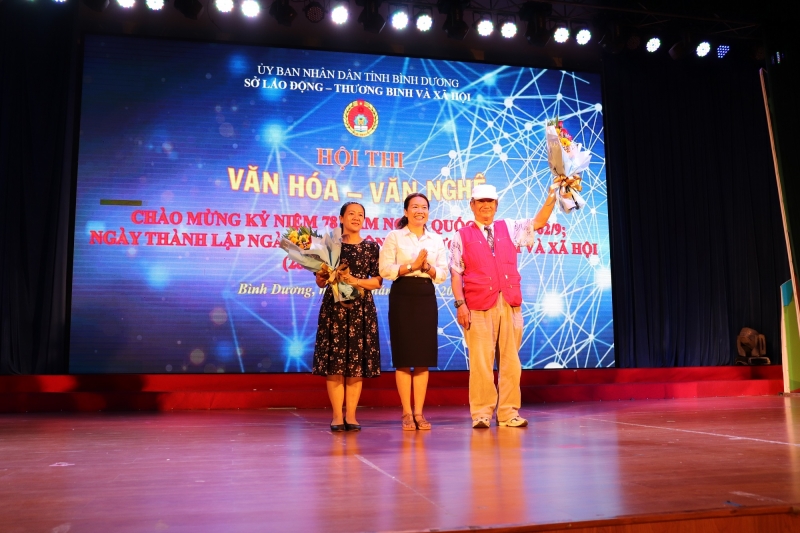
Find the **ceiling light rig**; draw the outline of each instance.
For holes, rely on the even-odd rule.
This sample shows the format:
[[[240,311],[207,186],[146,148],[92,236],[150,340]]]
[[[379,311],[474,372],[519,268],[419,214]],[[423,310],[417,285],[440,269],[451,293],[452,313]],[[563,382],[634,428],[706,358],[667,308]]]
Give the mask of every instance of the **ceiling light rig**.
[[[296,10],[289,4],[289,0],[274,0],[270,6],[269,13],[280,25],[290,27],[297,15]]]
[[[188,19],[197,20],[203,11],[204,7],[198,0],[175,0],[174,3],[175,8]]]
[[[102,12],[109,4],[109,0],[83,0],[83,3],[90,9],[97,12]]]
[[[611,20],[604,26],[605,32],[600,42],[601,47],[607,52],[614,54],[620,53],[625,47],[628,39],[627,38],[625,29],[619,21],[615,20]]]
[[[628,53],[643,48],[649,56],[668,49],[669,56],[676,60],[692,57],[701,58],[707,57],[764,60],[763,45],[759,56],[742,51],[742,46],[764,39],[758,24],[739,27],[748,21],[724,21],[735,26],[727,33],[732,39],[747,40],[745,44],[736,42],[731,55],[732,45],[697,39],[697,35],[715,35],[715,30],[698,18],[689,22],[678,20],[677,16],[666,14],[654,21],[646,8],[626,13],[609,13],[601,6],[583,3],[578,7],[565,8],[566,3],[529,0],[507,4],[520,6],[518,12],[499,11],[500,4],[490,2],[486,7],[474,5],[470,0],[427,0],[420,4],[410,3],[406,0],[355,0],[355,5],[362,8],[357,20],[367,32],[379,34],[388,20],[394,30],[403,31],[412,24],[421,32],[428,32],[434,25],[433,5],[445,19],[442,29],[450,39],[463,40],[471,27],[482,37],[489,37],[497,30],[504,39],[512,39],[520,32],[519,23],[525,22],[524,35],[529,44],[540,47],[548,46],[551,40],[560,45],[573,40],[580,48],[596,42],[607,52],[616,54],[624,51]],[[238,7],[246,18],[259,17],[262,5],[261,0],[172,0],[175,9],[189,19],[197,20],[212,3],[219,13],[230,13]],[[302,0],[302,12],[310,23],[318,23],[329,17],[335,24],[342,25],[348,21],[350,0]],[[170,0],[79,0],[90,9],[101,13],[113,1],[124,9],[135,9],[137,3],[143,3],[148,10],[161,11]],[[291,4],[301,0],[269,0],[268,14],[280,25],[290,27],[299,14]],[[664,41],[664,35],[657,34],[663,30],[680,39]],[[471,11],[471,25],[465,22],[465,10]],[[390,6],[381,15],[381,9],[384,1]],[[55,2],[66,2],[70,0],[51,0]]]
[[[687,50],[687,46],[689,39],[687,36],[683,36],[671,46],[668,52],[670,56],[673,60],[679,60],[683,59],[686,55]]]
[[[440,14],[446,14],[446,19],[442,28],[446,33],[448,38],[459,40],[463,40],[469,29],[468,25],[463,19],[463,9],[469,5],[469,0],[439,0],[437,5]]]
[[[364,8],[356,21],[362,25],[365,31],[377,34],[382,30],[385,25],[385,19],[379,12],[379,8],[383,0],[356,0],[356,5]]]
[[[519,16],[520,20],[528,23],[525,35],[530,45],[545,47],[551,36],[547,26],[547,18],[552,12],[552,4],[541,2],[526,2],[520,7]]]

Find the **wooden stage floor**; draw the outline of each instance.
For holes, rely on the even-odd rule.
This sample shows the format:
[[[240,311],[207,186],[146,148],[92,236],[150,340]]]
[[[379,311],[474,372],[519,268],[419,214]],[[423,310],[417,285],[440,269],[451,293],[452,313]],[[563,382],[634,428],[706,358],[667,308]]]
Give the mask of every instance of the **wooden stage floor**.
[[[330,410],[188,411],[165,413],[0,414],[0,532],[236,532],[475,531],[800,531],[800,399],[773,396],[531,405],[522,410],[532,424],[527,428],[472,429],[466,407],[429,408],[433,431],[402,432],[397,408],[361,409],[362,433],[329,433]]]

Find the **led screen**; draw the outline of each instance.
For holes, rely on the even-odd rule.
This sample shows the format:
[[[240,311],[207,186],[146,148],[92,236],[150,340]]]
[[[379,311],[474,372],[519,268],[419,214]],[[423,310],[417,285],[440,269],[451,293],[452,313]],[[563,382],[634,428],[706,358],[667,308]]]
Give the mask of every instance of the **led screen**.
[[[402,200],[411,190],[425,193],[431,200],[430,228],[449,242],[455,229],[472,218],[468,196],[475,183],[495,184],[500,194],[498,218],[534,217],[552,181],[544,125],[556,117],[592,158],[581,175],[584,206],[569,214],[556,211],[532,247],[522,247],[518,257],[523,283],[525,328],[521,356],[524,368],[613,366],[614,359],[601,83],[598,74],[414,58],[90,35],[85,40],[75,221],[70,348],[71,373],[304,372],[310,368],[321,296],[312,275],[291,262],[277,245],[286,229],[307,224],[322,234],[337,226],[340,205],[354,199],[364,204],[367,219],[361,236],[381,243],[402,211]],[[449,281],[439,286],[439,370],[467,369],[466,349],[457,323]],[[376,294],[383,369],[391,369],[387,314],[389,281]]]

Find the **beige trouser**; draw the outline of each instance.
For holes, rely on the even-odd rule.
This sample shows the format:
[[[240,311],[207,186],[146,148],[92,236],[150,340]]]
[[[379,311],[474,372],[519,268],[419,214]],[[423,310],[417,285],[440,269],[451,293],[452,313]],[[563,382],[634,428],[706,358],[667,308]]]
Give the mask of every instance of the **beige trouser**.
[[[501,421],[509,420],[517,415],[521,404],[520,380],[521,374],[521,365],[518,352],[521,345],[523,324],[521,308],[508,305],[500,292],[496,305],[491,309],[484,311],[471,311],[470,327],[465,331],[465,339],[468,348],[470,369],[469,390],[470,407],[472,418],[483,417],[491,417],[497,407],[497,419]],[[494,383],[494,364],[496,354],[499,361],[498,383],[499,395]]]

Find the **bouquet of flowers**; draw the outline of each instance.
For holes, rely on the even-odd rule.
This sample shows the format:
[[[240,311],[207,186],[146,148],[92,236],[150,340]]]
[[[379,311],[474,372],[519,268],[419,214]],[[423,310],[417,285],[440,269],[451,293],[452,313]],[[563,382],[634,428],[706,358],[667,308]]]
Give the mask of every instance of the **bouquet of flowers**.
[[[583,207],[585,202],[579,193],[582,189],[580,173],[588,168],[591,160],[591,153],[583,149],[580,143],[574,142],[571,135],[563,125],[563,121],[557,118],[547,122],[545,133],[548,151],[548,161],[550,169],[554,176],[554,183],[559,185],[558,202],[561,210],[566,214]]]
[[[298,228],[291,228],[286,231],[282,237],[303,250],[310,250],[313,237],[320,238],[322,237],[314,230],[306,226],[302,226]]]
[[[290,259],[307,270],[315,273],[322,272],[332,290],[335,301],[345,303],[364,295],[363,288],[353,286],[342,281],[349,275],[349,265],[340,260],[342,236],[340,227],[331,233],[321,237],[314,231],[306,227],[288,229],[280,241],[279,245],[287,254]]]

